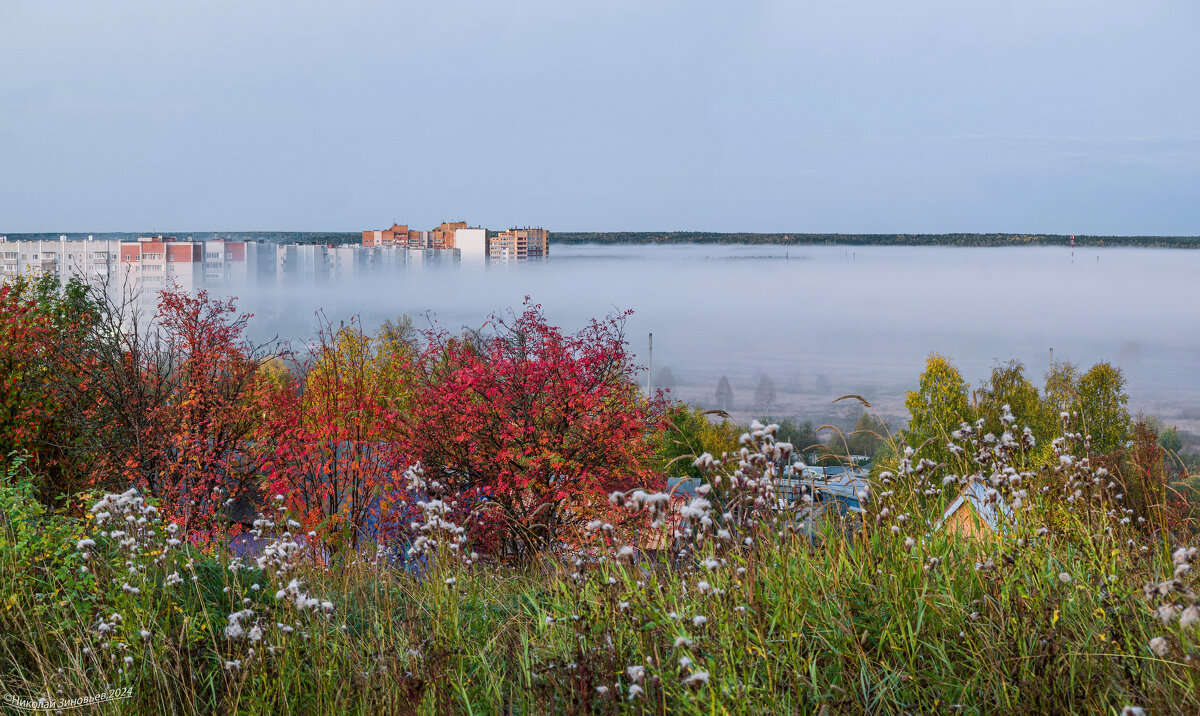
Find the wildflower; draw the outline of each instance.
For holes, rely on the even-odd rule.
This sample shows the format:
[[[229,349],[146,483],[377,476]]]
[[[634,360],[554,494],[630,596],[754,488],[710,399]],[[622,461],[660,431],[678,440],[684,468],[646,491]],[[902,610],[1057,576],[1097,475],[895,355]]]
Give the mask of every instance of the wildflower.
[[[693,643],[691,639],[685,636],[680,636],[675,639],[674,646],[677,648],[682,647],[681,646],[690,648]]]
[[[681,656],[678,660],[679,665],[683,669],[690,669],[693,662],[689,657],[685,656]]]
[[[906,537],[904,544],[907,549],[912,549],[915,545],[915,540],[911,537]]]
[[[1145,716],[1145,712],[1143,708],[1130,705],[1127,705],[1122,709],[1121,716]]]
[[[645,667],[641,665],[634,665],[627,667],[626,672],[632,682],[636,683],[642,680],[645,674]]]
[[[125,656],[127,657],[124,657],[124,663],[128,666],[132,666],[134,661],[133,657],[129,656]]]
[[[87,538],[79,540],[76,544],[76,549],[81,551],[96,546],[94,540]]]
[[[602,696],[608,695],[607,694],[610,689],[606,686],[598,686],[595,688],[596,692]]]
[[[257,642],[262,639],[263,633],[259,626],[255,625],[249,632],[248,637],[251,642]]]
[[[241,668],[241,660],[235,660],[233,661],[225,661],[225,669],[232,671]]]
[[[685,685],[696,686],[709,683],[709,673],[705,671],[699,671],[692,674],[684,680]]]
[[[1180,618],[1180,626],[1185,628],[1193,626],[1199,622],[1200,622],[1200,610],[1195,604],[1183,610],[1182,616]]]
[[[1071,583],[1072,579],[1071,575],[1065,572],[1063,572],[1058,575],[1058,579],[1064,584]]]
[[[706,624],[708,620],[705,616],[698,615],[692,618],[692,622],[695,627],[700,627]]]
[[[144,630],[139,630],[139,634],[142,639],[147,639],[151,636],[151,632],[143,629]]]
[[[545,626],[549,627],[553,625],[555,621],[553,617],[551,616],[546,616],[544,621],[545,625]]]
[[[1159,606],[1156,611],[1156,614],[1159,619],[1164,625],[1169,624],[1177,617],[1177,610],[1174,604],[1167,603]]]
[[[1170,649],[1167,641],[1164,637],[1160,636],[1151,639],[1149,645],[1153,653],[1160,657],[1164,657]]]
[[[697,590],[702,594],[707,594],[711,592],[712,588],[710,584],[706,581],[701,581],[697,583]]]
[[[632,701],[638,698],[644,694],[644,690],[636,684],[632,684],[629,689],[629,695],[628,700]]]

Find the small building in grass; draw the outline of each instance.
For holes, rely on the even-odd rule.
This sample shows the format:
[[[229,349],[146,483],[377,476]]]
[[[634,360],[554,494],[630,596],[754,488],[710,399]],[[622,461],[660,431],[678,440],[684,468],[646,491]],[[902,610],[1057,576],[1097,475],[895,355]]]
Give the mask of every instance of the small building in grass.
[[[997,491],[981,480],[975,479],[965,486],[945,511],[938,525],[938,529],[943,529],[947,533],[974,540],[989,540],[1001,533],[1012,523],[1013,515],[1011,507],[1004,500]]]

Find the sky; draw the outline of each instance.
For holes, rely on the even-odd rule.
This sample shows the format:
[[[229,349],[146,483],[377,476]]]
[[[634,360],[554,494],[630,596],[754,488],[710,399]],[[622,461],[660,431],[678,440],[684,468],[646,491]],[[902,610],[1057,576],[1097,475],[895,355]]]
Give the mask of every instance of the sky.
[[[981,232],[1200,235],[1200,4],[1190,0],[1040,0],[944,1],[493,0],[264,2],[260,0],[0,0],[0,232],[309,230],[353,231],[401,222],[426,229],[446,219],[485,226],[542,225],[554,231]]]

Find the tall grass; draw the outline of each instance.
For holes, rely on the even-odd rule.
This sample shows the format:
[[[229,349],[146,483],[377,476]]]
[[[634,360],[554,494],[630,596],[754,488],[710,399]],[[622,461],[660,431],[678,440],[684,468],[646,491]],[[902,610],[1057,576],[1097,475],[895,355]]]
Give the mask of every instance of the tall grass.
[[[818,519],[809,496],[782,503],[776,487],[789,446],[774,441],[771,427],[754,426],[739,453],[697,460],[708,476],[708,491],[683,507],[683,523],[659,495],[614,495],[611,515],[591,524],[587,540],[521,565],[472,562],[454,543],[455,527],[427,509],[423,561],[405,560],[383,548],[327,557],[290,530],[285,513],[255,525],[271,545],[263,559],[241,561],[176,535],[136,493],[107,497],[85,517],[41,514],[12,473],[4,489],[5,525],[0,553],[0,689],[27,698],[66,698],[130,686],[133,696],[115,706],[129,712],[364,713],[530,713],[597,712],[746,713],[1119,712],[1127,706],[1165,713],[1199,712],[1196,609],[1191,569],[1196,551],[1143,538],[1072,432],[1054,446],[1059,463],[1035,471],[1022,461],[1028,447],[1017,430],[987,439],[966,426],[947,438],[962,449],[957,463],[932,467],[898,445],[898,464],[871,487],[871,510],[852,531],[837,519]],[[936,525],[946,502],[971,480],[982,480],[1012,512],[994,537],[969,540]],[[646,551],[649,533],[665,537],[669,549]]]

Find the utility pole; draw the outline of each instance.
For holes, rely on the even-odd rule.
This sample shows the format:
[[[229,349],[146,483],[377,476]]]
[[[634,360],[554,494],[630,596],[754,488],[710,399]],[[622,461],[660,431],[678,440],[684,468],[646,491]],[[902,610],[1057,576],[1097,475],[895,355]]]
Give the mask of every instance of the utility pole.
[[[1049,351],[1050,359],[1050,366],[1052,370],[1054,366],[1053,350],[1053,347],[1050,347]]]
[[[647,396],[652,396],[652,368],[653,346],[653,335],[651,331],[649,334],[649,349],[647,375]]]

